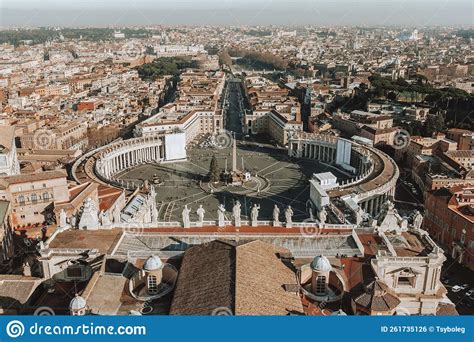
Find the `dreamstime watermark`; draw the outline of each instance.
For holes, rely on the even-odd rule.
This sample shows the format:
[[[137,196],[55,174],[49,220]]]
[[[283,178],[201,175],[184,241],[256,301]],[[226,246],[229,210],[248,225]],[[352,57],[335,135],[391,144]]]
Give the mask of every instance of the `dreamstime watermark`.
[[[137,237],[143,235],[145,231],[145,228],[143,224],[142,223],[132,222],[130,223],[126,223],[123,228],[123,231],[129,235],[132,235]]]
[[[8,323],[6,327],[6,332],[8,336],[12,338],[16,338],[21,336],[24,334],[25,330],[23,323],[17,320],[13,320]]]
[[[93,322],[74,325],[62,325],[58,324],[52,325],[44,325],[37,323],[35,323],[26,328],[22,322],[18,320],[13,320],[8,323],[5,328],[7,335],[11,338],[18,338],[26,334],[29,335],[66,335],[96,335],[100,336],[113,335],[128,336],[140,335],[142,336],[147,334],[146,326],[140,325],[122,325],[118,326],[108,325],[107,326],[101,325],[95,325]]]
[[[222,232],[224,227],[218,227],[217,231],[212,233],[211,235],[212,237],[208,240],[201,244],[204,246],[209,246],[213,241],[218,240],[222,238],[221,233]]]
[[[393,147],[396,149],[401,149],[405,148],[409,145],[410,141],[410,135],[407,131],[403,129],[399,129],[395,134],[393,140]]]
[[[233,139],[234,139],[231,132],[224,130],[219,133],[214,137],[216,147],[220,149],[228,148],[232,146]]]
[[[34,145],[40,149],[48,149],[52,147],[54,140],[53,136],[51,131],[43,129],[40,129],[35,132],[33,137]]]
[[[302,225],[299,229],[302,236],[308,238],[314,237],[318,235],[320,230],[319,227],[319,223],[316,219],[312,218],[308,218],[302,221]]]
[[[227,307],[219,307],[215,309],[214,309],[211,314],[213,316],[233,316],[233,314],[232,310]]]
[[[34,312],[34,316],[55,316],[55,312],[52,308],[45,306],[40,306],[42,307],[38,307]]]

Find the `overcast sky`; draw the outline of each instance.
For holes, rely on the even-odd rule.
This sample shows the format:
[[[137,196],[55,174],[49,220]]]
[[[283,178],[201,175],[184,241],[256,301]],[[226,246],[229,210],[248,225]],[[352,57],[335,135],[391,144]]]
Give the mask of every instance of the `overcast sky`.
[[[304,25],[339,26],[343,25],[388,26],[407,26],[412,27],[435,26],[457,26],[474,27],[474,0],[468,0],[172,0],[30,0],[0,0],[0,26],[85,26],[168,25],[188,24],[193,25],[284,25]]]

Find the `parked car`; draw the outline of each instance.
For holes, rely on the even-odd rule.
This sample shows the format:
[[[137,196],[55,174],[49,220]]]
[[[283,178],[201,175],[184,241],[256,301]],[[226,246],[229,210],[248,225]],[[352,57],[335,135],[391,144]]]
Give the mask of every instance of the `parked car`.
[[[466,295],[472,299],[474,299],[474,289],[470,289],[470,290],[466,292]]]
[[[443,284],[447,285],[452,281],[448,278],[445,278],[441,280]]]
[[[457,285],[455,285],[451,288],[452,292],[456,293],[461,291],[462,290],[461,286]]]

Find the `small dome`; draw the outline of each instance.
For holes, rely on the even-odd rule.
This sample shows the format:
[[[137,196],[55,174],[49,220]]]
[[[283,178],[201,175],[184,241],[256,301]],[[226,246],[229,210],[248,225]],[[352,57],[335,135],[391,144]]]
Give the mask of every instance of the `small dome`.
[[[150,256],[145,262],[143,268],[144,270],[149,271],[154,271],[159,270],[163,267],[163,263],[159,257],[157,256]]]
[[[321,256],[316,256],[313,260],[310,265],[312,270],[320,272],[330,272],[332,268],[332,267],[328,259],[324,256],[320,255]]]
[[[87,304],[85,299],[77,294],[76,295],[71,301],[69,305],[69,309],[72,310],[76,311],[81,310],[85,308]]]

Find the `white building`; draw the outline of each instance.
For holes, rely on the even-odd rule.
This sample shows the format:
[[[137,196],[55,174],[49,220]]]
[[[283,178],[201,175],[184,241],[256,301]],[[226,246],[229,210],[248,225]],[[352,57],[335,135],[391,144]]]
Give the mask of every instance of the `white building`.
[[[0,176],[7,176],[16,175],[20,174],[20,169],[19,162],[17,156],[17,152],[15,144],[15,131],[14,127],[10,126],[0,126]]]
[[[207,53],[202,45],[191,46],[185,45],[157,45],[153,46],[155,54],[158,58],[161,57],[187,56],[193,56],[202,53]]]

